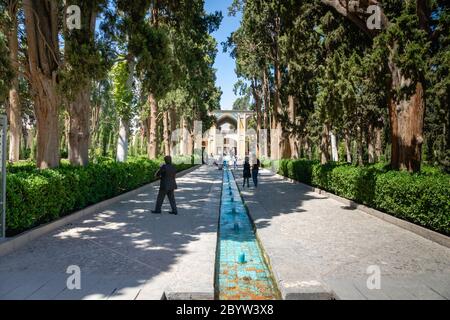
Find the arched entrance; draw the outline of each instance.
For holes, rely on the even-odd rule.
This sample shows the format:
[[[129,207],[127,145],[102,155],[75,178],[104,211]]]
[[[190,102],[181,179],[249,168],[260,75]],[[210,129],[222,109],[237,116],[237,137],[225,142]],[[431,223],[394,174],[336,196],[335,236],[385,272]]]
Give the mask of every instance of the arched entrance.
[[[248,135],[248,127],[249,120],[253,117],[254,113],[249,111],[215,111],[210,114],[216,118],[216,122],[210,130],[207,146],[208,154],[215,157],[230,156],[236,156],[242,160],[248,156],[252,157],[252,140]]]

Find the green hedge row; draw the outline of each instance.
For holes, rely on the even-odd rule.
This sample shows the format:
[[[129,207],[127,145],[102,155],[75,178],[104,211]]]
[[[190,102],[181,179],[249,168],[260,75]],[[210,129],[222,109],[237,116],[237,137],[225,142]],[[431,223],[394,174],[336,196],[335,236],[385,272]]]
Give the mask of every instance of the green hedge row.
[[[131,160],[125,163],[118,163],[111,160],[83,167],[73,167],[66,164],[57,169],[40,171],[33,169],[28,165],[22,164],[8,167],[6,197],[6,222],[7,232],[9,236],[17,234],[41,224],[49,222],[91,205],[114,197],[154,181],[154,175],[161,163],[141,158]],[[177,170],[182,171],[192,166],[188,164],[177,165]]]
[[[397,217],[450,236],[450,176],[437,170],[427,168],[421,174],[412,174],[405,172],[389,171],[381,164],[364,167],[360,167],[344,164],[332,164],[322,165],[318,162],[305,160],[282,160],[279,166],[279,173],[284,176],[322,189],[340,196],[380,210]]]

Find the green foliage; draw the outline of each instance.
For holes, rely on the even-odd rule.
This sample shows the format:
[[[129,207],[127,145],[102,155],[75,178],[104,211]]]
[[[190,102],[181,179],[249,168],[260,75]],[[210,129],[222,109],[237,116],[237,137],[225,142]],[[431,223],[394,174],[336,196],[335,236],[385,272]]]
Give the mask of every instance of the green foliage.
[[[35,163],[31,161],[21,161],[19,162],[13,163],[7,162],[6,168],[7,174],[12,174],[24,172],[34,172],[38,170]]]
[[[100,37],[96,37],[95,28],[92,24],[92,20],[100,13],[104,11],[108,1],[104,0],[87,1],[79,0],[73,0],[70,5],[78,5],[82,11],[81,20],[81,29],[70,30],[65,28],[63,33],[64,39],[64,58],[65,62],[63,70],[61,72],[59,85],[61,91],[66,98],[72,98],[81,90],[86,90],[86,86],[89,86],[93,80],[100,80],[105,78],[110,67],[110,61],[109,61],[110,50]]]
[[[247,95],[243,97],[238,97],[233,104],[233,106],[232,110],[241,111],[250,111],[250,110],[252,106],[250,100],[250,95]]]
[[[405,92],[395,92],[398,96],[409,90],[413,90],[416,84],[421,78],[428,66],[428,53],[430,45],[426,31],[421,28],[419,22],[419,18],[416,11],[416,3],[409,1],[405,1],[400,11],[396,13],[395,17],[391,21],[388,28],[378,38],[376,42],[380,49],[385,49],[396,46],[397,49],[391,52],[391,58],[401,69],[412,81],[409,85],[400,89]]]
[[[9,58],[9,51],[7,47],[7,43],[5,35],[0,31],[0,103],[2,103],[7,96],[14,74]]]
[[[7,177],[6,222],[8,234],[13,235],[44,223],[49,222],[96,203],[119,195],[149,183],[155,180],[154,175],[159,167],[160,162],[151,161],[144,158],[136,158],[124,163],[119,163],[109,159],[97,159],[97,164],[91,164],[86,167],[73,167],[68,164],[62,164],[60,168],[52,170],[36,170],[31,168],[32,163],[23,163],[9,167]],[[181,171],[191,167],[191,164],[177,164],[177,169]]]
[[[325,190],[340,196],[375,208],[397,217],[437,231],[446,234],[450,234],[450,176],[435,168],[426,167],[420,174],[411,174],[406,172],[388,171],[383,164],[361,167],[344,164],[333,164],[321,165],[317,161],[299,160],[282,160],[279,169],[280,174],[290,178]]]
[[[425,151],[426,159],[430,164],[443,166],[450,170],[450,136],[448,133],[450,126],[450,110],[449,106],[450,102],[450,5],[445,6],[442,3],[438,5],[439,9],[439,13],[434,16],[433,22],[434,35],[432,45],[432,51],[434,54],[430,60],[430,66],[426,75],[428,83],[427,97],[427,109],[425,123],[426,134]]]
[[[169,30],[165,27],[155,28],[148,24],[143,23],[138,33],[134,34],[130,39],[130,50],[135,53],[138,58],[137,71],[142,79],[144,89],[153,93],[158,100],[163,97],[171,87],[173,81],[171,64],[173,59],[170,47],[170,40],[168,34]]]
[[[133,114],[132,102],[133,100],[133,93],[128,83],[130,76],[129,64],[125,61],[120,61],[114,65],[110,73],[110,76],[112,80],[112,90],[111,92],[115,107],[117,113],[121,116],[129,120],[130,120]]]
[[[389,172],[377,177],[374,202],[377,208],[387,212],[392,212],[395,216],[446,234],[450,234],[450,177],[447,175],[436,175],[432,176],[422,175],[413,175],[403,172]]]

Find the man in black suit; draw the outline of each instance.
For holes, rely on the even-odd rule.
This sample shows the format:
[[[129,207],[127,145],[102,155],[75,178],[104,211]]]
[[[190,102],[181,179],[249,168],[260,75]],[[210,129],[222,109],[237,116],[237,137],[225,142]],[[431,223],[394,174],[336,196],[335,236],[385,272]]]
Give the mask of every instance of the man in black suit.
[[[165,163],[155,174],[156,178],[160,178],[160,188],[157,199],[156,207],[154,211],[151,212],[154,214],[161,214],[161,210],[166,194],[169,199],[172,210],[169,214],[177,215],[178,213],[176,205],[175,196],[175,191],[177,188],[176,180],[176,176],[177,170],[172,164],[172,159],[169,155],[164,158]]]

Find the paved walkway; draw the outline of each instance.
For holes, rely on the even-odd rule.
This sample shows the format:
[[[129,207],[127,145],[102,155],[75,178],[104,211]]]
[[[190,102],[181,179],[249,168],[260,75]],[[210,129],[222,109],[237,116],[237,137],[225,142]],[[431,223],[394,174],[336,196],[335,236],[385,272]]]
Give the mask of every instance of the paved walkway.
[[[108,208],[72,225],[67,226],[38,239],[31,244],[13,253],[0,258],[0,299],[162,299],[164,292],[174,298],[190,298],[199,298],[212,299],[214,295],[214,277],[215,257],[222,172],[203,167],[177,180],[180,188],[176,194],[180,214],[175,217],[166,213],[160,216],[151,214],[156,196],[157,188],[155,184],[148,186],[145,191],[113,205]],[[68,290],[66,284],[69,275],[65,273],[70,265],[78,265],[81,270],[81,282],[82,290]],[[168,203],[162,210],[169,211]]]
[[[244,198],[257,227],[259,237],[269,258],[284,298],[295,298],[294,292],[318,293],[322,286],[332,291],[341,299],[450,299],[450,249],[437,244],[405,230],[359,211],[347,208],[343,204],[310,191],[302,185],[288,182],[267,171],[262,171],[261,184],[256,192],[253,188],[242,190]],[[369,290],[367,286],[369,275],[367,271],[370,266],[379,266],[381,273],[381,290]],[[241,173],[239,170],[237,183],[242,187]]]
[[[177,194],[180,215],[175,217],[166,214],[159,216],[151,214],[156,196],[157,184],[148,185],[143,191],[73,224],[66,226],[36,240],[31,244],[11,254],[0,257],[0,299],[161,299],[164,293],[171,298],[213,299],[214,295],[214,274],[222,173],[214,168],[203,167],[180,178]],[[270,260],[273,271],[284,298],[327,298],[321,294],[328,290],[341,299],[450,299],[450,250],[405,230],[359,211],[348,208],[338,202],[309,191],[305,186],[290,183],[264,170],[259,189],[243,189],[244,198],[258,229],[258,236]],[[66,269],[73,265],[80,266],[82,290],[68,290]],[[377,266],[381,272],[381,290],[369,290],[367,286],[369,266]],[[240,169],[237,174],[237,182],[241,187]],[[166,203],[164,210],[169,211]]]

